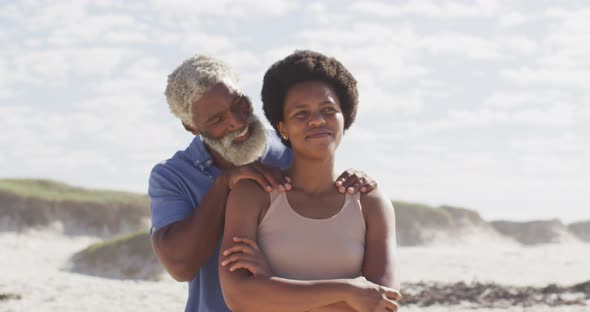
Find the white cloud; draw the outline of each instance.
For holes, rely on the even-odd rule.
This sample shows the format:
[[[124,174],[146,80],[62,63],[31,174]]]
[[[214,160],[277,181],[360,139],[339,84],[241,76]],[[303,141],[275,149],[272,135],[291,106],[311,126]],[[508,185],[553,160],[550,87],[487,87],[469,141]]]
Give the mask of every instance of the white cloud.
[[[483,1],[469,2],[466,4],[455,2],[427,1],[409,1],[399,4],[384,2],[371,1],[367,2],[356,2],[350,7],[350,11],[357,13],[359,12],[384,17],[412,16],[410,15],[438,18],[475,17],[487,17],[495,14],[497,10],[496,5],[493,1]]]
[[[590,9],[571,10],[559,9],[548,9],[543,22],[546,29],[546,35],[538,41],[536,47],[532,46],[526,49],[537,51],[538,55],[533,61],[516,68],[506,68],[500,71],[500,75],[510,82],[525,86],[546,87],[569,89],[586,89],[590,86],[588,82],[590,78]]]
[[[551,87],[571,89],[572,88],[588,88],[590,79],[590,71],[583,69],[570,69],[558,67],[549,67],[533,68],[526,66],[514,69],[508,68],[500,70],[500,75],[509,81],[519,85],[528,86]]]
[[[381,87],[377,83],[373,78],[367,75],[358,75],[356,78],[358,82],[359,96],[359,105],[358,109],[360,113],[367,112],[400,113],[406,115],[412,115],[418,113],[423,107],[423,102],[421,93],[418,89],[400,91],[388,90]]]
[[[513,148],[522,152],[525,152],[537,154],[576,153],[585,151],[589,153],[588,146],[580,135],[572,133],[566,133],[552,137],[535,137],[523,139],[514,139],[510,140],[509,145]]]
[[[26,11],[27,16],[23,15],[21,19],[19,19],[20,24],[26,29],[33,32],[43,32],[48,29],[57,29],[66,28],[71,25],[81,24],[88,16],[87,12],[88,8],[88,4],[83,1],[77,1],[71,2],[60,1],[47,4],[45,3],[36,5],[23,3],[21,9]],[[27,22],[30,20],[36,21],[33,23]]]
[[[508,121],[524,124],[527,124],[543,126],[568,127],[575,125],[576,110],[574,105],[565,103],[558,103],[547,107],[535,108],[531,108],[524,110],[515,112],[509,116]]]
[[[257,0],[218,0],[214,1],[210,0],[200,1],[196,3],[190,0],[152,0],[151,5],[154,11],[159,13],[166,17],[209,16],[220,16],[246,18],[264,16],[281,16],[295,9],[297,5],[296,1],[286,0]]]
[[[200,53],[206,53],[217,54],[221,52],[233,49],[235,45],[232,39],[228,36],[218,35],[214,35],[203,32],[195,31],[191,31],[189,32],[183,33],[181,40],[178,44],[180,48],[191,53],[195,53],[196,50]]]
[[[4,60],[0,59],[0,99],[5,99],[11,97],[14,93],[9,89],[7,76],[8,78],[10,74],[7,68],[6,63]]]
[[[0,20],[7,21],[7,22],[12,21],[19,21],[23,19],[25,15],[25,10],[15,4],[3,4],[1,5],[0,6]]]
[[[508,55],[528,55],[533,53],[538,50],[538,44],[534,41],[525,36],[521,35],[500,35],[495,39],[496,43],[501,51]]]
[[[409,25],[382,25],[371,23],[356,23],[345,29],[338,27],[329,27],[302,31],[296,34],[297,38],[301,39],[303,47],[308,47],[337,58],[360,80],[361,75],[365,79],[373,79],[384,82],[393,83],[427,76],[430,70],[419,63],[417,55],[421,47],[420,38]]]
[[[503,108],[514,108],[523,106],[539,100],[539,96],[535,93],[525,92],[496,92],[489,97],[482,103],[487,106]]]
[[[531,17],[525,15],[520,12],[509,12],[501,15],[500,14],[499,21],[499,26],[503,28],[509,28],[522,25],[529,21]]]
[[[90,77],[94,76],[109,77],[124,60],[132,54],[130,50],[122,48],[75,48],[35,50],[27,51],[14,56],[14,68],[13,75],[9,78],[14,81],[55,86],[64,84],[75,75]]]
[[[560,17],[557,24],[553,24],[548,35],[543,40],[544,49],[548,54],[541,60],[542,64],[565,67],[572,68],[570,67],[590,66],[590,8],[585,10],[565,11],[555,15]]]
[[[111,43],[125,43],[129,44],[146,42],[148,41],[147,26],[132,16],[118,14],[120,15],[96,16],[87,16],[81,19],[72,21],[68,24],[50,31],[47,41],[52,45],[67,46],[73,46],[96,42],[100,42],[102,46]]]
[[[497,91],[484,100],[482,105],[505,110],[521,108],[527,106],[536,106],[564,102],[568,97],[566,93],[550,90],[545,90],[541,91]]]
[[[478,60],[498,60],[504,57],[503,56],[499,49],[498,45],[494,42],[479,36],[470,35],[454,32],[442,32],[437,34],[425,36],[422,42],[423,46],[435,55],[444,54],[455,54]]]
[[[573,104],[558,103],[546,106],[509,111],[495,110],[487,108],[471,111],[450,109],[448,115],[450,120],[449,124],[459,128],[463,127],[482,126],[493,124],[512,124],[528,126],[534,125],[537,126],[567,127],[575,125],[576,110]]]

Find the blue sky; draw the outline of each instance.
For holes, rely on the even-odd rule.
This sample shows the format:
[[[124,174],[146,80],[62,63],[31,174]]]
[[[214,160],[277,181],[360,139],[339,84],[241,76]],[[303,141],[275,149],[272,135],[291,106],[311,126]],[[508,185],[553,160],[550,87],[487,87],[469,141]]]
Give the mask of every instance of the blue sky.
[[[210,53],[230,63],[240,74],[242,87],[251,97],[259,114],[262,74],[275,61],[300,48],[312,49],[339,58],[359,81],[360,104],[357,121],[346,134],[338,153],[337,165],[341,170],[351,167],[363,169],[377,180],[380,186],[391,198],[437,205],[450,204],[478,210],[485,219],[542,219],[558,217],[565,221],[590,219],[590,74],[590,3],[583,1],[269,1],[190,1],[186,0],[98,1],[37,1],[1,2],[0,14],[0,177],[43,177],[83,186],[145,192],[150,167],[186,146],[192,138],[169,112],[163,94],[167,75],[185,59],[196,53]]]

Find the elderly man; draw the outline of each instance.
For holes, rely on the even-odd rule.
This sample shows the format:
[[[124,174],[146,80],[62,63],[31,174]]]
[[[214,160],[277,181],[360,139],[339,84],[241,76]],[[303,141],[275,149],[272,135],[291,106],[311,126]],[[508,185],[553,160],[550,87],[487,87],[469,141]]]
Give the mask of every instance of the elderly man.
[[[152,220],[151,239],[154,252],[167,271],[178,281],[189,281],[189,296],[185,311],[229,311],[223,300],[219,279],[217,263],[220,239],[223,227],[226,200],[233,185],[241,179],[252,179],[269,192],[273,189],[285,191],[290,189],[289,178],[284,176],[279,169],[289,167],[291,160],[291,151],[282,144],[274,132],[265,128],[253,113],[249,99],[236,88],[237,78],[229,66],[216,59],[202,55],[192,57],[181,64],[168,78],[168,84],[165,92],[170,109],[174,115],[180,119],[185,129],[195,135],[189,146],[153,168],[149,181],[149,194],[151,201],[151,216]],[[334,184],[342,191],[354,192],[358,189],[369,193],[374,187],[374,182],[361,178],[353,171],[346,171]]]

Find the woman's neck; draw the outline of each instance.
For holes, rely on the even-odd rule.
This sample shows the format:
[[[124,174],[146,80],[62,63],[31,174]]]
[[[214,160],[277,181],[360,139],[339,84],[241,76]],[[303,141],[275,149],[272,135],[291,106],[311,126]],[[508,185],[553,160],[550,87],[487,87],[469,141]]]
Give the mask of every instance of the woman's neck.
[[[301,157],[294,157],[292,166],[288,169],[288,175],[291,179],[293,190],[300,191],[310,195],[324,193],[334,189],[334,182],[336,178],[334,171],[334,158],[323,160],[302,159]]]

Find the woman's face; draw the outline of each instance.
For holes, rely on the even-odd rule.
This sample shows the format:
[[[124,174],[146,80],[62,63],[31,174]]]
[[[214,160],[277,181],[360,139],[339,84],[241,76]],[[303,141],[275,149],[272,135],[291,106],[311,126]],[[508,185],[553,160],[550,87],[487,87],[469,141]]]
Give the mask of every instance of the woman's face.
[[[340,105],[340,101],[334,90],[326,83],[319,81],[305,81],[294,85],[288,89],[284,104],[284,120],[279,123],[279,130],[281,135],[289,140],[295,153],[309,158],[322,159],[333,155],[342,138],[344,125],[344,118]]]

